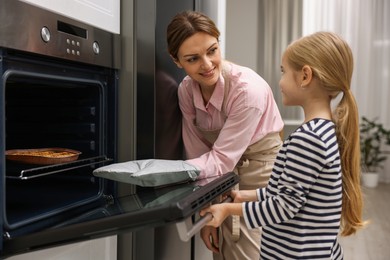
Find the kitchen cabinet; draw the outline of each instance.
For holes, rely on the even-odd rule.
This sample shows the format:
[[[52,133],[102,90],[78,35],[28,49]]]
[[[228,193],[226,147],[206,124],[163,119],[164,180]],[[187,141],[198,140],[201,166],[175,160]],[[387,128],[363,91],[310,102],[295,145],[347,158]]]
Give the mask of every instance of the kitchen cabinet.
[[[105,30],[113,33],[120,34],[120,0],[68,0],[64,1],[42,0],[21,0],[23,1],[60,14],[68,17]]]
[[[116,236],[109,236],[111,237],[101,238],[97,239],[79,243],[71,244],[54,248],[32,252],[7,258],[7,260],[43,260],[41,259],[50,260],[70,260],[68,259],[77,260],[111,260],[116,259],[117,251]]]

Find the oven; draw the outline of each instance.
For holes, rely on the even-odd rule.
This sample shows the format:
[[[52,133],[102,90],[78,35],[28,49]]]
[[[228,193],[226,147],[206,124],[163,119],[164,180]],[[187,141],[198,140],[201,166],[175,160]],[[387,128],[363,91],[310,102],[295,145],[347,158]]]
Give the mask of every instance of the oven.
[[[0,239],[0,258],[71,243],[169,225],[176,225],[182,241],[189,241],[205,222],[197,214],[200,209],[233,187],[239,180],[233,172],[220,177],[164,187],[148,188],[136,187],[126,194],[118,192],[119,183],[96,177],[91,172],[101,166],[118,162],[118,116],[120,80],[121,54],[120,36],[21,1],[11,0],[0,0],[0,92],[0,224],[2,232]],[[10,151],[27,150],[42,149],[80,152],[74,160],[49,162],[12,160],[8,155]],[[134,129],[128,129],[134,137],[138,147],[143,147],[144,136],[137,137],[136,131],[143,128],[141,120]],[[153,133],[155,123],[146,128]],[[142,110],[142,102],[138,102],[137,109]]]
[[[109,162],[115,162],[117,158],[117,117],[116,104],[117,100],[119,55],[113,52],[118,46],[115,35],[71,20],[18,1],[2,0],[0,14],[0,61],[1,89],[0,112],[1,125],[0,129],[1,201],[1,224],[3,232],[0,249],[14,238],[61,223],[69,219],[68,212],[83,212],[115,191],[115,183],[106,182],[91,175],[92,170]],[[43,163],[37,161],[27,162],[7,160],[9,150],[44,149],[69,149],[81,152],[76,161]]]
[[[1,88],[3,99],[1,103],[1,117],[2,121],[1,140],[1,197],[3,236],[4,242],[15,237],[53,225],[52,220],[57,224],[68,219],[67,212],[79,209],[85,210],[92,204],[100,201],[107,194],[111,194],[115,187],[113,183],[107,183],[92,176],[91,171],[107,162],[116,160],[116,128],[115,105],[117,84],[115,71],[109,69],[46,59],[45,57],[27,54],[16,50],[2,49],[0,53],[1,61],[0,69],[2,76]],[[23,162],[7,160],[6,152],[22,149],[42,149],[45,148],[71,149],[82,152],[76,161],[45,164],[38,162]]]

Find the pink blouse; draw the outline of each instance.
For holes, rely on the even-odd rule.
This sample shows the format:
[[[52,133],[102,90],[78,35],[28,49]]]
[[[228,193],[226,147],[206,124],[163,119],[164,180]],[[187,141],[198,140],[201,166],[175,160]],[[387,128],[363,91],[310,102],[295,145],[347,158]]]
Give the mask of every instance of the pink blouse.
[[[248,146],[258,141],[266,135],[270,133],[280,132],[284,125],[273,95],[272,91],[267,82],[251,69],[234,64],[232,64],[231,75],[228,76],[230,81],[230,89],[224,109],[222,107],[224,95],[224,79],[221,74],[214,91],[209,101],[205,106],[202,97],[199,84],[188,76],[184,78],[179,87],[178,91],[179,103],[183,118],[182,132],[187,161],[201,170],[199,178],[204,178],[221,175],[234,169],[240,158]],[[194,121],[201,129],[214,130],[221,130],[215,143],[210,147],[208,142],[194,124]],[[225,112],[227,117],[225,123]]]

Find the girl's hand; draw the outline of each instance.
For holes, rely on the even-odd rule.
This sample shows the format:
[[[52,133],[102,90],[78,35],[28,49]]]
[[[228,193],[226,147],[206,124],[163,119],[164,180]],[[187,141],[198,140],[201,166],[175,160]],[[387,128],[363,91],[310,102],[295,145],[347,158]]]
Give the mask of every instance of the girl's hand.
[[[202,228],[200,232],[200,235],[203,241],[207,248],[213,252],[218,254],[219,252],[219,242],[218,229],[214,227],[206,226]]]
[[[226,218],[231,215],[236,215],[243,216],[241,203],[223,203],[219,204],[214,204],[207,208],[201,210],[200,212],[200,216],[204,216],[208,212],[212,214],[213,218],[206,225],[208,226],[219,227]]]
[[[230,205],[232,203],[222,203],[220,204],[216,204],[212,205],[209,207],[201,210],[200,212],[200,216],[203,216],[207,214],[205,213],[211,213],[213,217],[212,220],[207,223],[207,226],[219,227],[226,218],[229,215],[227,209],[226,211],[226,206]]]

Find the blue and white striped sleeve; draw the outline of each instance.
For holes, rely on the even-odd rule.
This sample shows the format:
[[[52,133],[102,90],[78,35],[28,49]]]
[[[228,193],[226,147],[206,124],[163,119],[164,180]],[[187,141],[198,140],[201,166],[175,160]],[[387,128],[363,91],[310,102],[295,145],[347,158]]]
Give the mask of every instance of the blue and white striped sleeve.
[[[253,228],[260,226],[269,225],[275,223],[281,223],[294,217],[306,202],[309,191],[316,182],[319,174],[325,166],[327,159],[327,149],[326,145],[319,136],[310,131],[304,131],[302,132],[296,132],[291,138],[289,143],[286,148],[284,162],[278,162],[274,163],[284,167],[274,167],[268,186],[257,191],[259,201],[253,202],[245,202],[242,207],[244,218],[248,227]]]

